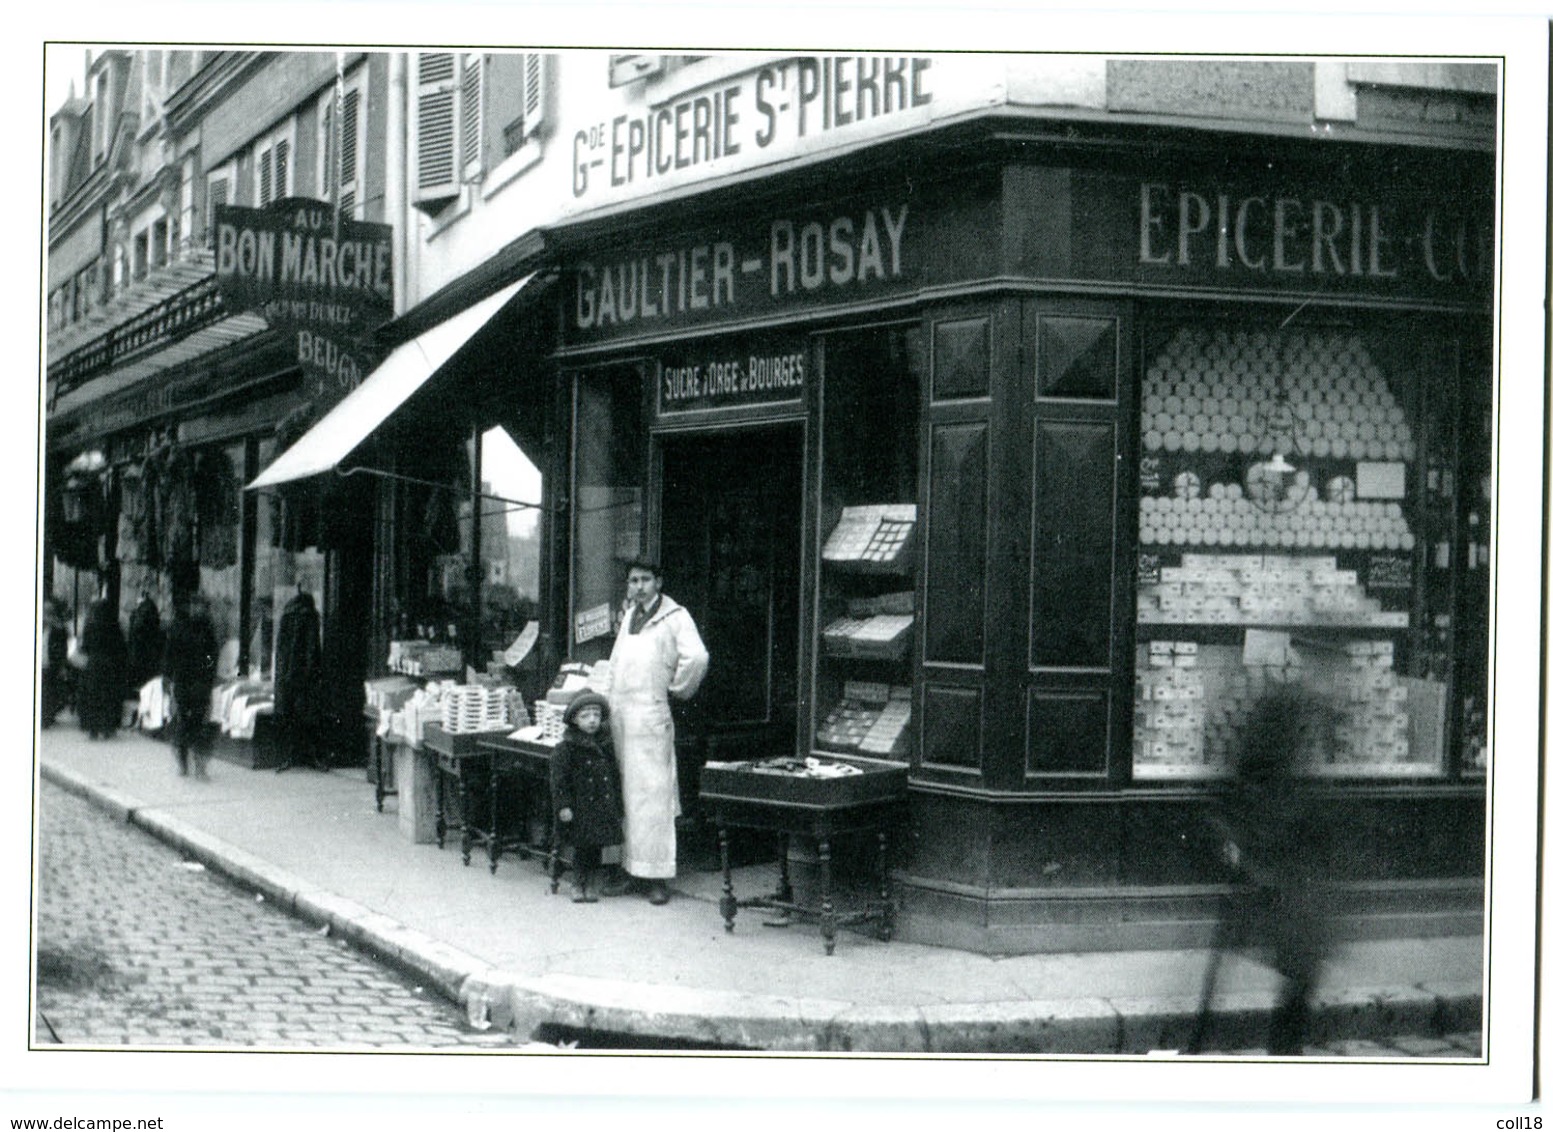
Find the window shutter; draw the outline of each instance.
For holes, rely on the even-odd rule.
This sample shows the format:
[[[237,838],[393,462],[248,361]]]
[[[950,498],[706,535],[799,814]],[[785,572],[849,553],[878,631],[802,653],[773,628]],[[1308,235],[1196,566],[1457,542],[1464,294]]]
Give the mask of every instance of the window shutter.
[[[257,205],[264,208],[272,198],[273,183],[272,172],[273,160],[273,150],[265,149],[260,152],[258,160],[258,175],[257,180],[258,186]]]
[[[342,195],[349,190],[353,196],[357,178],[358,150],[359,90],[346,91],[341,116],[340,166],[340,182]]]
[[[523,58],[524,68],[523,80],[524,90],[523,133],[525,138],[534,135],[542,127],[546,96],[544,78],[544,56],[540,54],[525,54]]]
[[[334,101],[332,95],[321,103],[320,116],[320,170],[319,187],[321,199],[328,200],[332,198],[334,182],[334,167],[336,163],[334,144],[335,127]]]
[[[279,199],[289,195],[289,154],[290,144],[289,140],[283,139],[276,143],[275,152],[274,199]]]
[[[482,170],[481,133],[483,110],[482,88],[483,84],[483,60],[480,54],[470,54],[463,57],[460,99],[460,158],[464,179],[477,178]]]
[[[206,236],[205,241],[206,248],[213,248],[215,236],[215,207],[228,203],[228,195],[229,183],[226,178],[213,178],[208,183],[207,207],[205,221]]]
[[[456,154],[458,95],[455,71],[455,56],[451,53],[423,53],[418,58],[416,84],[416,120],[415,131],[416,155],[413,203],[420,205],[436,205],[458,194]]]

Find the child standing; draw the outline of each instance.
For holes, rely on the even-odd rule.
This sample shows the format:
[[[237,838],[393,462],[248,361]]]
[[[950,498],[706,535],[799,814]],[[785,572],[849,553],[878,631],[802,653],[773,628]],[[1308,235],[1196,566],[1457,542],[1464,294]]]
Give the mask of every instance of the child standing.
[[[623,837],[619,774],[607,721],[609,708],[605,697],[587,691],[575,697],[563,716],[567,728],[550,761],[550,782],[558,839],[574,849],[574,877],[571,896],[574,902],[597,902],[598,896],[592,886],[603,846],[619,844]]]

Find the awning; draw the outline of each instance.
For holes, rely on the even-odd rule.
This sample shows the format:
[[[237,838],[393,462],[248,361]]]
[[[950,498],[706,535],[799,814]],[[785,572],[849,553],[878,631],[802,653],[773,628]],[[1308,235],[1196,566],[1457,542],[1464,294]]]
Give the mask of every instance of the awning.
[[[248,491],[278,485],[335,468],[441,368],[534,277],[529,275],[493,294],[393,350],[383,363],[247,486]]]

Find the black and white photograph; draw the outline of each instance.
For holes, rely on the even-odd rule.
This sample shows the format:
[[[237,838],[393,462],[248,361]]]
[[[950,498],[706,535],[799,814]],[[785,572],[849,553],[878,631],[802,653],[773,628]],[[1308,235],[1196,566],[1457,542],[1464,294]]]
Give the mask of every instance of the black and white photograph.
[[[1395,1104],[1418,1126],[1537,1129],[1544,621],[1549,25],[1539,14],[1264,17],[1145,9],[1060,17],[1031,8],[787,6],[746,23],[701,8],[527,7],[345,4],[227,10],[207,27],[193,5],[71,19],[22,44],[17,227],[40,235],[17,259],[12,614],[32,653],[9,764],[1,1116],[14,1128],[324,1127],[359,1116],[406,1128],[451,1115],[784,1122],[850,1110],[884,1119],[1144,1118],[1337,1120]]]

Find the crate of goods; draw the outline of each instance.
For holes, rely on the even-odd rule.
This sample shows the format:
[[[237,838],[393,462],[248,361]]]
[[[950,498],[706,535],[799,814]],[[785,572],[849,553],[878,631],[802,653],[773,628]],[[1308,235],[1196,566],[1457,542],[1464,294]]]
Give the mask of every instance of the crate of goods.
[[[540,728],[540,740],[547,743],[558,743],[563,736],[565,730],[564,717],[567,706],[544,699],[536,702],[534,706],[534,724]]]

